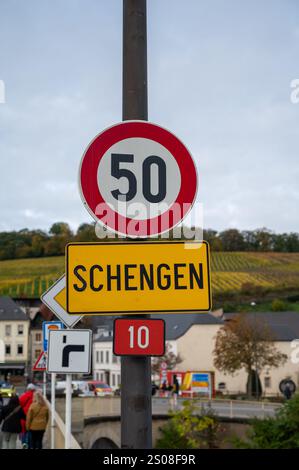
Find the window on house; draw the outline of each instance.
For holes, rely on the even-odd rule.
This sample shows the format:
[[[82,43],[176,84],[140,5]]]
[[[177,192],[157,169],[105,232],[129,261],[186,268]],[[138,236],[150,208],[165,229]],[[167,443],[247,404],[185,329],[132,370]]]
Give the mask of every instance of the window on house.
[[[271,388],[271,377],[265,377],[264,380],[264,384],[265,388]]]
[[[106,351],[106,363],[109,363],[109,351]]]
[[[17,349],[17,354],[19,355],[23,355],[23,345],[18,344]]]
[[[96,363],[99,363],[99,351],[96,351]]]
[[[40,354],[41,354],[41,350],[40,349],[36,349],[35,352],[35,359],[37,360]]]
[[[11,353],[11,345],[6,344],[5,347],[5,355],[10,355]]]
[[[20,324],[18,326],[18,335],[23,335],[24,333],[24,325]]]
[[[100,374],[98,373],[96,373],[96,380],[101,380],[99,378]]]
[[[101,361],[102,364],[104,361],[104,355],[102,350],[100,353]]]
[[[42,338],[41,333],[37,333],[36,332],[35,337],[36,342],[41,342]]]
[[[11,336],[11,325],[5,325],[5,336]]]

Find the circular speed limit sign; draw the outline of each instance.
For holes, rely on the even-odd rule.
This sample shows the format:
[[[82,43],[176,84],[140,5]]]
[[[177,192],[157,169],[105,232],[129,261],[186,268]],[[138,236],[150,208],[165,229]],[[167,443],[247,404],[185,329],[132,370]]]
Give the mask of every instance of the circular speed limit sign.
[[[83,201],[91,215],[109,229],[126,236],[139,237],[153,236],[167,231],[179,223],[187,214],[191,208],[196,197],[197,185],[197,178],[196,169],[191,154],[180,140],[167,130],[157,125],[143,121],[126,121],[108,128],[98,135],[88,146],[82,158],[80,169],[80,189]]]

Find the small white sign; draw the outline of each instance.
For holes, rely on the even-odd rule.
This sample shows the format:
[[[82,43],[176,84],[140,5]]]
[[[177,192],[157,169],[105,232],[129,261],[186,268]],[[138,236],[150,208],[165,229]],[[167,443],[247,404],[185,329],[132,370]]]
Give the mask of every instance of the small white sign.
[[[63,307],[60,302],[60,296],[63,300],[63,290],[65,293],[66,283],[66,276],[64,275],[58,279],[41,297],[42,302],[55,314],[55,316],[61,320],[67,328],[73,328],[74,326],[82,317],[81,315],[70,315]]]
[[[54,330],[50,331],[49,336],[48,358],[47,365],[47,372],[52,373],[63,373],[67,374],[72,373],[90,373],[91,365],[91,346],[92,334],[91,330],[68,330]]]

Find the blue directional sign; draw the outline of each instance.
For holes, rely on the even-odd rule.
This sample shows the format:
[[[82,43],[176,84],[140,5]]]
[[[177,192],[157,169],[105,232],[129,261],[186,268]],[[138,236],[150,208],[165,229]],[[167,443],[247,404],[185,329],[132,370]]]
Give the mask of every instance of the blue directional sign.
[[[43,336],[43,348],[44,352],[47,352],[48,351],[48,347],[49,331],[54,330],[60,330],[64,328],[64,324],[60,321],[45,321],[42,326]]]

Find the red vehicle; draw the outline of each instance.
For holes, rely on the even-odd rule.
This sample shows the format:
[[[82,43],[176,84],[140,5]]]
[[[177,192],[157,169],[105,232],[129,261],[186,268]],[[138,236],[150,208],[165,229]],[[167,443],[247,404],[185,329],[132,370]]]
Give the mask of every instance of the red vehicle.
[[[93,392],[94,392],[95,395],[100,396],[111,396],[113,395],[113,391],[111,387],[105,383],[100,381],[95,380],[93,381],[88,381],[88,386],[90,391]]]

